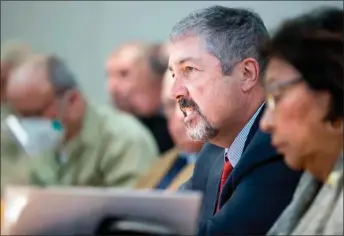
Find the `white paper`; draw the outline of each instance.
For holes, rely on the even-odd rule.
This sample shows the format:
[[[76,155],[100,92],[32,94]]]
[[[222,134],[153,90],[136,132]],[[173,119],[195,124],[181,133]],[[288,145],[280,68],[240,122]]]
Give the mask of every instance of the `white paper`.
[[[166,225],[182,235],[194,235],[201,201],[201,194],[196,192],[190,192],[176,193],[163,191],[145,190],[106,189],[94,188],[45,188],[19,187],[8,187],[5,193],[5,207],[3,227],[1,230],[2,234],[9,235],[55,235],[92,234],[102,219],[106,216],[138,217]]]

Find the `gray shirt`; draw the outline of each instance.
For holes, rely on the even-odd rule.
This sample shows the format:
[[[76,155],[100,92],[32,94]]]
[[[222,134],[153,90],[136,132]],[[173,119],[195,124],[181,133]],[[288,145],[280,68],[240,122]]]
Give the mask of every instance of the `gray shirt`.
[[[326,182],[322,185],[308,172],[304,173],[296,190],[292,201],[282,214],[268,233],[268,235],[343,235],[343,155],[341,155]]]

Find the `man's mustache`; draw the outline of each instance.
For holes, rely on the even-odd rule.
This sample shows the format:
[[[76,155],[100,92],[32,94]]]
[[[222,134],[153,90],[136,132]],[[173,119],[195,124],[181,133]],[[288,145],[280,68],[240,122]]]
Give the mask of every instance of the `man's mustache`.
[[[193,100],[189,99],[182,98],[178,100],[179,106],[181,111],[183,112],[184,116],[186,116],[186,112],[183,110],[186,108],[191,108],[196,111],[199,112],[199,108],[198,106]]]

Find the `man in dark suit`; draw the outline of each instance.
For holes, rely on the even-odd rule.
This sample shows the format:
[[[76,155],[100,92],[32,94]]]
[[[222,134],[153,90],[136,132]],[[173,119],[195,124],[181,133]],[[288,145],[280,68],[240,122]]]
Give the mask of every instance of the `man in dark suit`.
[[[173,95],[178,101],[181,109],[185,116],[184,121],[189,136],[195,140],[208,142],[200,152],[192,178],[183,186],[187,189],[202,191],[204,196],[199,222],[198,235],[232,235],[265,234],[291,200],[294,191],[300,177],[301,173],[290,170],[284,163],[282,158],[270,144],[270,136],[258,130],[260,119],[264,109],[264,98],[263,87],[258,81],[264,69],[264,59],[259,54],[259,47],[261,40],[268,40],[268,33],[263,23],[258,15],[248,10],[228,8],[220,6],[214,6],[190,14],[179,22],[173,29],[171,35],[171,42],[169,68],[174,78]]]

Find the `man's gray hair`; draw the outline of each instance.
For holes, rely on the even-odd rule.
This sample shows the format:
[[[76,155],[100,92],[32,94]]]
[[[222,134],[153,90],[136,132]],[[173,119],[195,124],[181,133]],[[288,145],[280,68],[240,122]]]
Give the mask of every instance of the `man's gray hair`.
[[[50,83],[51,83],[57,95],[58,94],[62,94],[69,90],[78,88],[78,85],[76,80],[73,74],[69,69],[62,59],[54,55],[48,57],[47,61],[47,65],[49,76]]]
[[[264,70],[266,60],[259,55],[259,47],[262,40],[266,41],[269,37],[268,31],[259,15],[249,10],[236,8],[230,8],[218,5],[196,11],[191,13],[176,24],[173,28],[170,37],[172,42],[177,40],[184,36],[200,36],[203,40],[208,51],[213,55],[218,58],[221,64],[223,74],[231,74],[233,68],[235,64],[247,58],[251,57],[257,60],[260,67],[260,71]]]

